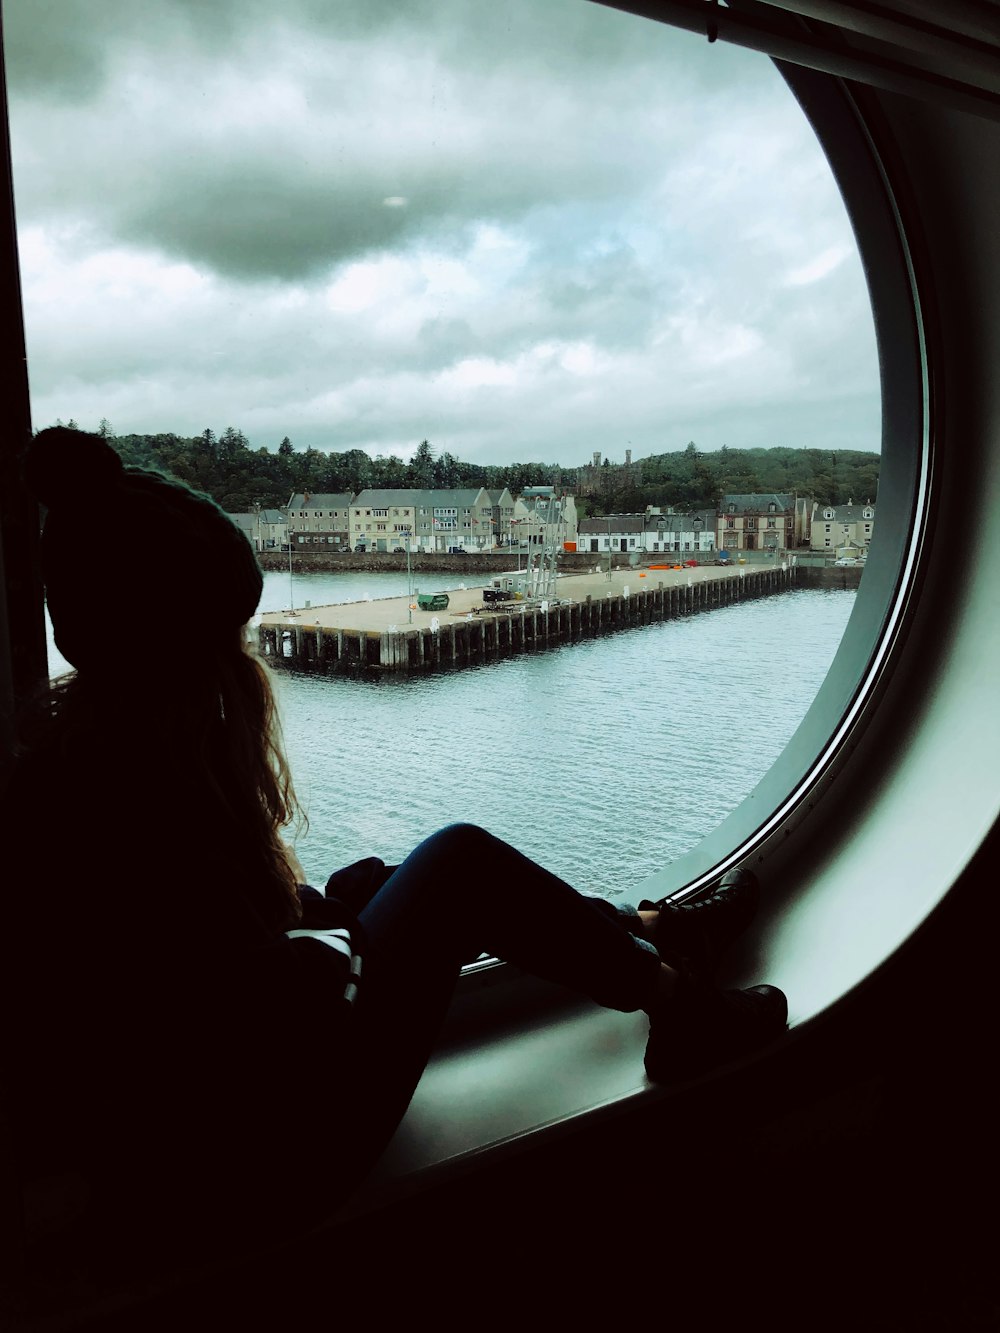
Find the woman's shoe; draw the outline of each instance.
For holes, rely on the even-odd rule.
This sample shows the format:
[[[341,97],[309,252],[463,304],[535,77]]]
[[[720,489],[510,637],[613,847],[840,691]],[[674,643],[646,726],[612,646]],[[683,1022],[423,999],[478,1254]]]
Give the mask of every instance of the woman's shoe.
[[[646,900],[639,904],[640,910],[658,910],[659,914],[650,940],[666,962],[684,962],[700,972],[709,972],[723,952],[751,923],[758,908],[760,893],[759,881],[751,870],[736,868],[725,873],[707,895],[684,903],[656,903]]]
[[[784,1031],[787,1025],[787,1000],[781,989],[768,985],[759,985],[743,990],[719,990],[681,973],[675,994],[659,1013],[650,1016],[650,1030],[644,1061],[647,1075],[653,1082],[670,1082],[692,1078],[753,1052],[770,1043]]]

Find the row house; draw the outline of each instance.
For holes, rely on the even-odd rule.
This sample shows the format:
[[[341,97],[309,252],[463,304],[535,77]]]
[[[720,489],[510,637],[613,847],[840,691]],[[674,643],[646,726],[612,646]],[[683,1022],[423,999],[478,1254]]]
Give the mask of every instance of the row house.
[[[256,552],[287,549],[288,539],[288,526],[286,517],[282,510],[259,507],[250,512],[229,514],[230,518],[244,533]]]
[[[790,549],[807,542],[809,533],[809,514],[806,501],[790,493],[751,493],[722,495],[716,517],[718,549],[742,551]]]
[[[492,532],[495,545],[510,546],[515,539],[512,525],[515,513],[515,501],[508,489],[492,490],[487,492],[492,506]]]
[[[700,510],[687,513],[675,513],[672,508],[647,507],[646,515],[647,549],[655,554],[659,552],[692,556],[713,553],[716,547],[715,510]]]
[[[349,548],[349,510],[353,498],[351,493],[298,493],[291,496],[288,505],[288,517],[289,539],[296,549],[321,546],[339,551]]]
[[[640,551],[645,549],[645,514],[617,514],[579,520],[577,545],[578,550],[598,553]]]
[[[539,545],[549,542],[560,548],[578,543],[578,519],[574,496],[559,494],[554,486],[526,487],[514,503],[513,526],[513,541],[518,544]]]
[[[648,507],[645,513],[617,514],[581,520],[579,524],[578,549],[595,553],[639,553],[684,555],[690,558],[711,553],[715,548],[715,510],[705,510],[688,513],[676,513],[670,508]]]
[[[869,500],[863,505],[856,505],[852,500],[846,505],[820,505],[814,502],[812,509],[810,550],[823,552],[842,558],[858,558],[866,555],[874,529],[875,507]]]
[[[494,543],[494,506],[489,492],[480,487],[448,490],[392,489],[371,489],[360,492],[349,508],[350,536],[353,546],[382,551],[405,549],[438,552],[458,548],[472,550],[490,549]]]

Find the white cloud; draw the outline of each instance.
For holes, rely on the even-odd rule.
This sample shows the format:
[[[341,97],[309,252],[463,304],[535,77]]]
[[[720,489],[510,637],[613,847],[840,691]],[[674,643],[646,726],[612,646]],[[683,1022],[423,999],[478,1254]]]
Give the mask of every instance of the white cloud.
[[[76,58],[56,43],[47,62],[39,33],[16,20],[11,50],[15,165],[34,420],[110,418],[118,430],[191,432],[232,423],[271,448],[286,433],[300,446],[408,451],[423,436],[463,457],[502,462],[532,456],[573,465],[628,438],[635,455],[675,447],[804,442],[806,432],[835,446],[874,447],[879,413],[876,358],[864,282],[838,192],[802,115],[769,62],[572,0],[507,0],[502,15],[461,5],[337,6],[339,30],[326,14],[245,6],[234,38],[220,21],[224,3],[196,10],[158,6],[155,24],[139,24],[126,5],[105,28],[77,0],[52,0],[52,36],[75,32]]]
[[[852,250],[847,244],[841,244],[829,246],[809,261],[791,270],[784,278],[787,286],[805,286],[819,281],[835,271],[851,256]]]

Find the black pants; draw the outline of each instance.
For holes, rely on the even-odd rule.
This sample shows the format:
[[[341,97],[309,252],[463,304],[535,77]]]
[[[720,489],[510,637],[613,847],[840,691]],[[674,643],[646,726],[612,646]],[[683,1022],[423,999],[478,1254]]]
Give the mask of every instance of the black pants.
[[[628,918],[606,903],[582,895],[507,844],[474,825],[458,824],[446,827],[422,842],[390,875],[358,913],[368,940],[361,988],[356,1010],[357,1125],[364,1142],[362,1175],[382,1151],[405,1112],[438,1035],[462,965],[487,952],[544,979],[570,987],[606,1007],[628,1012],[644,1007],[660,966],[655,948],[628,930]]]

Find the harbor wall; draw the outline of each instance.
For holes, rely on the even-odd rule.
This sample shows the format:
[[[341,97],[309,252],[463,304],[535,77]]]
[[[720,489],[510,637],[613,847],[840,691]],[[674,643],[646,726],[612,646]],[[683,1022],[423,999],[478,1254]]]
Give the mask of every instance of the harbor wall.
[[[784,567],[747,568],[723,576],[632,591],[550,604],[532,603],[450,619],[443,613],[435,625],[376,629],[329,628],[316,625],[260,625],[259,652],[276,667],[323,672],[406,673],[470,665],[508,655],[527,652],[704,611],[741,601],[785,592],[799,583],[796,565]]]

